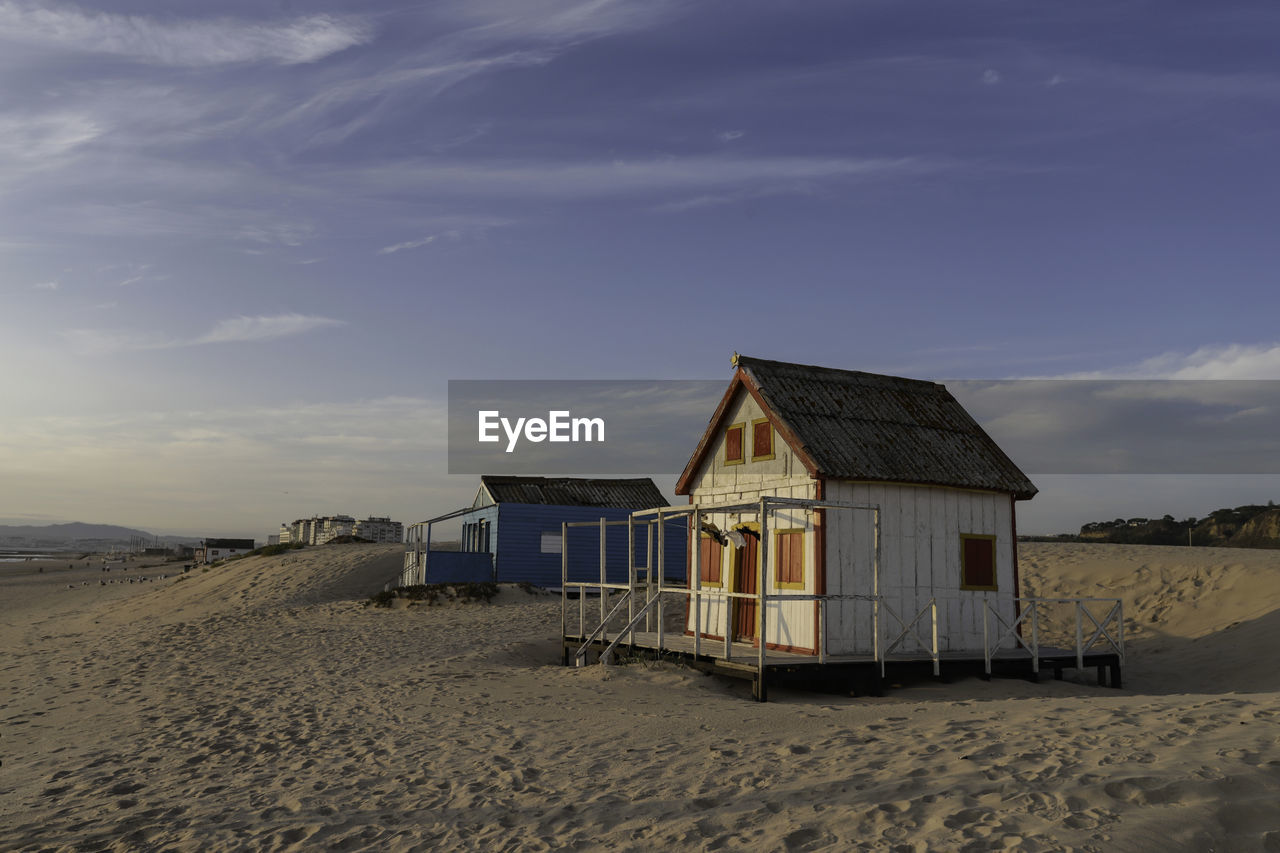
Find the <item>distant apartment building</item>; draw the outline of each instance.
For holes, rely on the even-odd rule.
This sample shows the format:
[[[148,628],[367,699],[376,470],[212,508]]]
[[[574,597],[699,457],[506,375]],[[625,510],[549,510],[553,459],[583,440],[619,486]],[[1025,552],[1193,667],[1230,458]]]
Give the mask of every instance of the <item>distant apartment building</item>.
[[[309,545],[322,545],[342,536],[353,536],[379,543],[399,543],[403,541],[403,524],[392,520],[388,517],[371,517],[360,521],[347,514],[301,519],[281,525],[279,539],[280,543],[299,543]]]
[[[354,536],[378,543],[401,543],[403,539],[403,524],[392,520],[388,517],[372,517],[356,522]]]

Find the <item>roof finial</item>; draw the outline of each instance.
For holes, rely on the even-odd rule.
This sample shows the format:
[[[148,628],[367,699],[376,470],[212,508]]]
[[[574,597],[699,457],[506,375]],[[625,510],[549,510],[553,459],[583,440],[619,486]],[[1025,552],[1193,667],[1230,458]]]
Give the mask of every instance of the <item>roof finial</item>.
[[[739,354],[735,351],[732,356],[731,361],[731,366],[736,367],[738,366],[739,358],[740,358]]]

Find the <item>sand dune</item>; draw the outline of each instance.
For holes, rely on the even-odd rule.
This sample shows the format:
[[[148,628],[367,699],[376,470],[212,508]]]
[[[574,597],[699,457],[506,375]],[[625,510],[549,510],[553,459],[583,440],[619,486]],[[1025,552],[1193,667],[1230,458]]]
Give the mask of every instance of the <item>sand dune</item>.
[[[1033,544],[1022,548],[1022,573],[1041,594],[1124,596],[1131,658],[1122,692],[1071,681],[921,682],[872,700],[774,690],[768,705],[749,702],[746,687],[664,664],[574,670],[557,666],[558,601],[508,590],[494,604],[377,610],[359,603],[397,571],[398,548],[337,546],[236,562],[177,580],[68,588],[68,575],[6,576],[0,584],[0,753],[0,850],[372,850],[750,849],[754,850],[1280,850],[1280,682],[1271,663],[1280,647],[1280,553],[1236,550]]]

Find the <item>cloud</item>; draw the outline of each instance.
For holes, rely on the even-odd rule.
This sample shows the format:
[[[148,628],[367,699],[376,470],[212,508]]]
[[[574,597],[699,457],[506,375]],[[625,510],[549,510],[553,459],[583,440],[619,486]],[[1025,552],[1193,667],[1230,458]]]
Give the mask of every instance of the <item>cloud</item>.
[[[194,67],[246,62],[309,63],[371,40],[373,31],[362,19],[318,15],[277,22],[250,22],[231,19],[162,21],[144,16],[86,12],[69,6],[36,6],[0,0],[0,40],[127,57],[147,63]]]
[[[302,334],[320,329],[345,325],[344,321],[324,317],[292,313],[275,316],[241,316],[219,322],[211,331],[195,340],[194,344],[225,343],[269,340]]]
[[[459,239],[459,232],[451,230],[437,234],[433,234],[419,239],[404,242],[384,247],[378,250],[377,254],[391,254],[399,251],[418,248],[431,244],[440,239],[445,238],[455,240]]]
[[[208,409],[179,407],[169,411],[138,409],[55,416],[6,411],[0,414],[0,468],[6,472],[6,489],[0,496],[0,513],[24,512],[22,501],[63,518],[136,518],[140,525],[179,528],[186,532],[225,531],[227,535],[275,532],[278,522],[317,512],[390,513],[399,520],[415,521],[470,499],[456,488],[424,486],[424,470],[433,475],[427,481],[444,482],[445,405],[425,399],[394,396],[324,402],[288,401]],[[121,471],[129,471],[130,489],[120,490]],[[200,482],[199,494],[192,494],[190,483]]]
[[[983,72],[982,81],[986,85],[991,85],[998,84],[1002,80],[1000,73],[994,69],[987,69]]]
[[[118,286],[124,287],[138,283],[148,278],[148,271],[152,268],[153,264],[136,264],[130,263],[125,266],[127,277],[118,282]]]
[[[745,131],[741,130],[729,130],[719,134],[718,137],[722,142],[727,142],[734,141],[741,138],[745,135]]]
[[[559,42],[602,37],[629,31],[641,30],[669,17],[678,6],[668,0],[648,0],[642,4],[626,0],[461,0],[448,6],[447,10],[455,19],[473,25],[466,33],[479,40],[494,41],[504,38],[520,38]]]
[[[481,236],[490,229],[507,226],[515,224],[515,220],[503,218],[484,216],[458,215],[441,217],[429,220],[428,225],[449,225],[445,230],[427,235],[423,237],[387,246],[377,250],[377,254],[384,255],[418,248],[432,244],[441,240],[457,241],[465,238]]]
[[[1167,352],[1141,361],[1132,365],[1098,371],[1072,374],[1063,378],[1102,379],[1156,379],[1273,380],[1280,379],[1280,343],[1262,344],[1231,344],[1202,346],[1189,353]]]
[[[206,333],[194,338],[166,338],[143,334],[85,329],[73,329],[63,333],[77,351],[91,355],[102,355],[125,351],[157,350],[204,345],[246,342],[259,342],[294,336],[321,329],[345,325],[345,321],[319,316],[292,313],[272,316],[240,316],[220,321]]]
[[[54,280],[40,282],[33,285],[33,289],[48,291],[55,291],[59,289],[60,285],[58,281]]]
[[[948,381],[947,387],[1021,468],[1032,473],[1081,474],[1280,474],[1280,381],[1220,381],[1083,379],[1077,380]]]
[[[314,234],[314,226],[308,223],[278,222],[272,223],[243,225],[236,234],[239,238],[266,245],[281,245],[291,247],[299,246]]]
[[[442,194],[540,197],[553,198],[590,198],[627,194],[644,195],[714,189],[738,191],[808,181],[821,181],[918,175],[948,168],[949,163],[921,158],[843,158],[794,156],[760,157],[693,156],[642,160],[580,163],[435,161],[403,163],[350,173],[351,180],[367,186],[380,183],[399,188],[411,187]]]
[[[0,114],[0,164],[14,163],[25,169],[47,165],[98,137],[105,131],[98,119],[86,113],[63,111],[36,115]]]

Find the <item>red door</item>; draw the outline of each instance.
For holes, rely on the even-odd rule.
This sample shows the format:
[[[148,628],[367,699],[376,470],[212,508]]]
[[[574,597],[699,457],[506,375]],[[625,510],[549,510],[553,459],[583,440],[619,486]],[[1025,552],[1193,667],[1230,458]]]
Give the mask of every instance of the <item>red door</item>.
[[[750,530],[742,530],[745,541],[742,547],[735,550],[734,563],[734,580],[733,591],[743,593],[756,593],[758,588],[758,559],[759,537]],[[752,599],[734,598],[734,617],[733,636],[735,640],[752,641],[757,635],[757,602]]]

